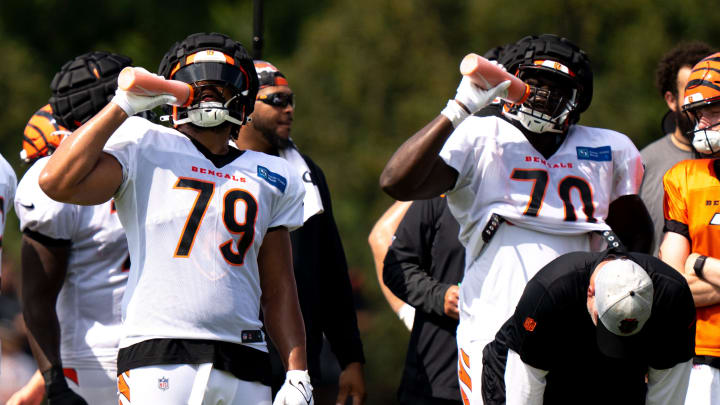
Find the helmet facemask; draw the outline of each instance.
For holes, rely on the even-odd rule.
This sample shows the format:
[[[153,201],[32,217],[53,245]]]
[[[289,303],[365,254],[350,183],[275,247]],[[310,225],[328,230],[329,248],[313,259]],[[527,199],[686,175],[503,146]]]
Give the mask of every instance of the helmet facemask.
[[[693,67],[686,84],[682,109],[695,126],[688,132],[688,136],[691,140],[693,148],[702,155],[714,155],[720,153],[720,53],[715,53],[703,59]]]
[[[504,111],[504,115],[519,122],[524,128],[533,133],[565,133],[569,125],[569,119],[572,113],[577,108],[578,90],[574,82],[560,74],[543,68],[530,67],[525,69],[521,67],[518,74],[521,79],[530,85],[530,94],[523,104],[506,104]]]
[[[218,51],[207,50],[195,53],[189,56],[185,65],[178,68],[171,73],[170,78],[191,84],[193,88],[192,97],[187,107],[173,107],[172,118],[174,125],[189,124],[204,128],[216,127],[226,122],[241,126],[247,121],[246,106],[249,102],[249,80],[247,72],[233,63],[227,61],[232,59]],[[166,116],[164,120],[170,119]]]
[[[720,120],[712,124],[705,126],[701,129],[700,126],[701,123],[697,113],[699,108],[693,109],[686,109],[687,116],[694,124],[694,128],[687,132],[687,135],[690,140],[693,147],[696,151],[702,155],[717,155],[720,151]],[[720,104],[714,104],[714,109],[720,110]]]
[[[242,92],[233,87],[225,87],[223,82],[207,81],[202,81],[193,84],[193,100],[197,101],[185,109],[177,111],[175,115],[174,124],[178,125],[190,123],[203,128],[215,127],[220,125],[226,121],[238,125],[243,125],[245,116],[242,104],[239,99],[246,96],[248,91]],[[211,96],[209,100],[205,100],[208,94]]]

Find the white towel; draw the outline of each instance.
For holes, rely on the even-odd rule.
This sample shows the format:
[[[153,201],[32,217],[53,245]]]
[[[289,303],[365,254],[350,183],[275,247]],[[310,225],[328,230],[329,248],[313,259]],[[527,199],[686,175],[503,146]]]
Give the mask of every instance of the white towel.
[[[287,148],[279,150],[280,156],[289,162],[298,172],[301,176],[305,187],[304,206],[304,214],[303,223],[311,217],[324,211],[319,189],[312,179],[310,169],[294,144]]]

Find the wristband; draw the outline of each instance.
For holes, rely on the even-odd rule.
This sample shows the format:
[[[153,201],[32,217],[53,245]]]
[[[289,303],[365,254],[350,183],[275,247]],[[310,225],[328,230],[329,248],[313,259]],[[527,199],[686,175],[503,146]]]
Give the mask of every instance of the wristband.
[[[63,391],[68,388],[62,366],[52,366],[51,368],[42,372],[45,383],[47,395],[50,396],[55,393]]]
[[[443,115],[450,120],[452,124],[455,128],[464,120],[471,114],[457,102],[453,99],[448,101],[448,102],[446,107],[442,110],[440,114]]]
[[[704,278],[703,270],[707,256],[702,255],[698,257],[697,258],[693,266],[693,269],[697,277],[701,279],[705,279]]]

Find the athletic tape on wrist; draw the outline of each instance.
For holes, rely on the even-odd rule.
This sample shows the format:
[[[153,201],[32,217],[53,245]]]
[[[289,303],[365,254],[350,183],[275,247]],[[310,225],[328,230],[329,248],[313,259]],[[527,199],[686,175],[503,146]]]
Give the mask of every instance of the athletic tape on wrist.
[[[441,115],[443,115],[450,120],[455,128],[465,119],[471,114],[465,109],[457,102],[453,99],[450,99],[447,104],[445,108],[441,111]]]
[[[124,91],[118,90],[115,95],[112,99],[111,102],[119,106],[128,116],[128,117],[133,116],[135,112],[128,99]]]

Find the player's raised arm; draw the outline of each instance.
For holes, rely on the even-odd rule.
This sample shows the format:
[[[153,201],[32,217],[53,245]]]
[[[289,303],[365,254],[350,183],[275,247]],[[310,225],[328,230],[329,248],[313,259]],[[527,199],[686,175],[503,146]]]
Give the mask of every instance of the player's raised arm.
[[[110,136],[124,121],[129,116],[117,105],[111,103],[85,124],[77,130],[59,146],[41,173],[39,180],[40,187],[49,197],[62,202],[87,205],[101,203],[109,200],[122,182],[122,169],[118,161],[101,150]]]
[[[87,205],[98,204],[109,200],[119,187],[122,181],[122,168],[116,159],[102,151],[106,142],[119,126],[130,116],[173,101],[176,98],[170,95],[148,96],[141,96],[118,90],[112,100],[94,116],[73,132],[57,149],[41,173],[39,179],[40,186],[46,194],[57,201]],[[66,95],[62,94],[62,88],[53,88],[53,100]],[[65,65],[58,75],[63,76],[72,66]],[[111,79],[117,81],[117,71]],[[57,75],[53,83],[59,82]],[[98,81],[98,86],[106,83]]]
[[[458,176],[457,171],[448,165],[440,158],[439,153],[448,137],[463,120],[491,103],[495,98],[505,96],[511,81],[505,81],[488,90],[484,90],[471,83],[470,77],[464,77],[459,85],[455,98],[451,100],[438,116],[401,145],[385,166],[380,178],[380,187],[393,198],[403,201],[430,198],[441,194],[454,186]]]

